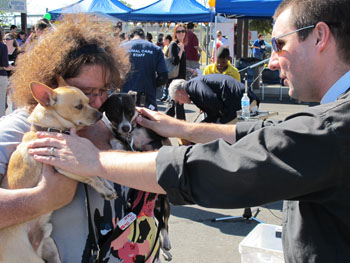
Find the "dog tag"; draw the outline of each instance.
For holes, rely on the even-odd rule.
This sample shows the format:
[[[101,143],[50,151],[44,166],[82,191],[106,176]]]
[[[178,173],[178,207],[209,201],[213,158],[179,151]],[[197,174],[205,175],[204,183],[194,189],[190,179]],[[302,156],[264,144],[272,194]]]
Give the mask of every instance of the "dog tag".
[[[136,220],[137,217],[136,216],[133,212],[131,212],[123,218],[117,223],[118,227],[122,230],[125,230],[132,222]]]

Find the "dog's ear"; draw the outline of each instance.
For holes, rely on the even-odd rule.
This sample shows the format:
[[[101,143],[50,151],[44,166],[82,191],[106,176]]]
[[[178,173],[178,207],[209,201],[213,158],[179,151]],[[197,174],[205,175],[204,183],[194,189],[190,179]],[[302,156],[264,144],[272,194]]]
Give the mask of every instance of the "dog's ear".
[[[55,104],[57,100],[56,92],[52,89],[44,84],[37,82],[31,82],[31,84],[30,85],[33,96],[36,101],[43,106],[46,107],[51,105],[51,106],[55,105]]]
[[[128,90],[128,94],[131,95],[134,100],[134,101],[136,105],[137,96],[137,92],[135,91],[130,90],[129,92]]]
[[[66,82],[61,75],[56,75],[56,79],[58,84],[58,87],[69,86]]]

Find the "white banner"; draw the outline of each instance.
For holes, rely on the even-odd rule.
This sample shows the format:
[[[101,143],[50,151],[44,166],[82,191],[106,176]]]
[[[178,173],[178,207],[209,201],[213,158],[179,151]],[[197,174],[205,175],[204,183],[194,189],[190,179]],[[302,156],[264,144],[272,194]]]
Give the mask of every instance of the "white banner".
[[[26,0],[0,0],[0,11],[11,12],[27,13],[27,7]]]

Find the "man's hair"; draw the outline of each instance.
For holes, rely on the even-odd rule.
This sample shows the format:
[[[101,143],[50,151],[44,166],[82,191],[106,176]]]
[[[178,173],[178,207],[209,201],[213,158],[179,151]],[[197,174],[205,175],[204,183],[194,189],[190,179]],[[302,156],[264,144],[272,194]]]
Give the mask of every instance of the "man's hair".
[[[128,57],[125,51],[119,47],[119,40],[114,35],[113,25],[107,20],[90,15],[85,14],[73,15],[66,15],[58,25],[51,29],[26,49],[26,52],[17,57],[15,73],[11,76],[11,86],[16,106],[36,105],[29,86],[32,81],[37,81],[45,84],[55,89],[58,85],[57,79],[59,75],[65,79],[76,77],[80,74],[83,65],[99,65],[102,67],[104,74],[109,74],[108,84],[110,89],[117,89],[121,86],[129,67]]]
[[[167,34],[164,39],[168,39],[170,43],[172,40],[172,36],[169,34]]]
[[[218,35],[222,36],[222,31],[218,30],[216,33],[217,37]]]
[[[140,37],[141,39],[145,39],[145,35],[144,30],[140,27],[135,27],[131,29],[129,33],[129,38],[131,39],[135,37],[136,35]]]
[[[217,59],[229,59],[230,55],[230,53],[229,48],[225,47],[222,47],[222,46],[218,49],[217,54]]]
[[[15,29],[17,29],[17,26],[15,25],[11,25],[10,28],[10,30]]]
[[[258,38],[262,37],[264,35],[260,33],[259,35],[258,33]]]
[[[147,32],[146,37],[148,41],[152,42],[153,37],[151,33]]]
[[[291,16],[293,25],[297,29],[311,25],[315,25],[319,22],[325,22],[329,27],[332,34],[335,39],[339,58],[343,61],[348,64],[350,63],[350,51],[349,47],[350,39],[350,0],[284,0],[275,11],[274,20],[276,20],[280,14],[288,8],[292,9]],[[300,41],[304,41],[314,29],[311,28],[297,32]]]
[[[186,82],[186,80],[182,79],[174,79],[170,84],[168,90],[169,88],[169,94],[170,98],[174,100],[176,98],[176,94],[175,94],[177,90],[184,90],[184,85]]]
[[[193,22],[189,22],[187,25],[187,29],[193,29],[194,27],[194,23]]]

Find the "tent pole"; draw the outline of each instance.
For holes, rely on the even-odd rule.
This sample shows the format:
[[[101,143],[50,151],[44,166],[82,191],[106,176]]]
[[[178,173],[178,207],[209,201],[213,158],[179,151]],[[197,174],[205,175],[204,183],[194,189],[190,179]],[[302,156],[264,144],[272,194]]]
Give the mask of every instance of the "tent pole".
[[[214,38],[215,42],[214,40],[215,55],[216,57],[217,51],[217,38],[216,34],[217,30],[217,15],[219,14],[215,15],[215,19],[214,32]],[[213,60],[216,61],[216,59],[217,58],[213,57]],[[211,55],[214,56],[214,54]]]
[[[230,61],[234,64],[231,64],[235,66],[236,64],[235,51],[235,47],[234,49],[235,45],[235,20],[237,19],[232,19],[233,33],[233,43],[232,56],[232,60],[234,61]]]
[[[201,42],[202,38],[202,26],[199,26],[199,22],[197,25],[198,25],[200,30],[199,35],[198,47],[199,45],[200,49],[201,47],[202,40]],[[201,64],[202,58],[201,54],[202,55],[201,53],[200,56],[200,61],[199,62],[201,67],[202,62]]]

